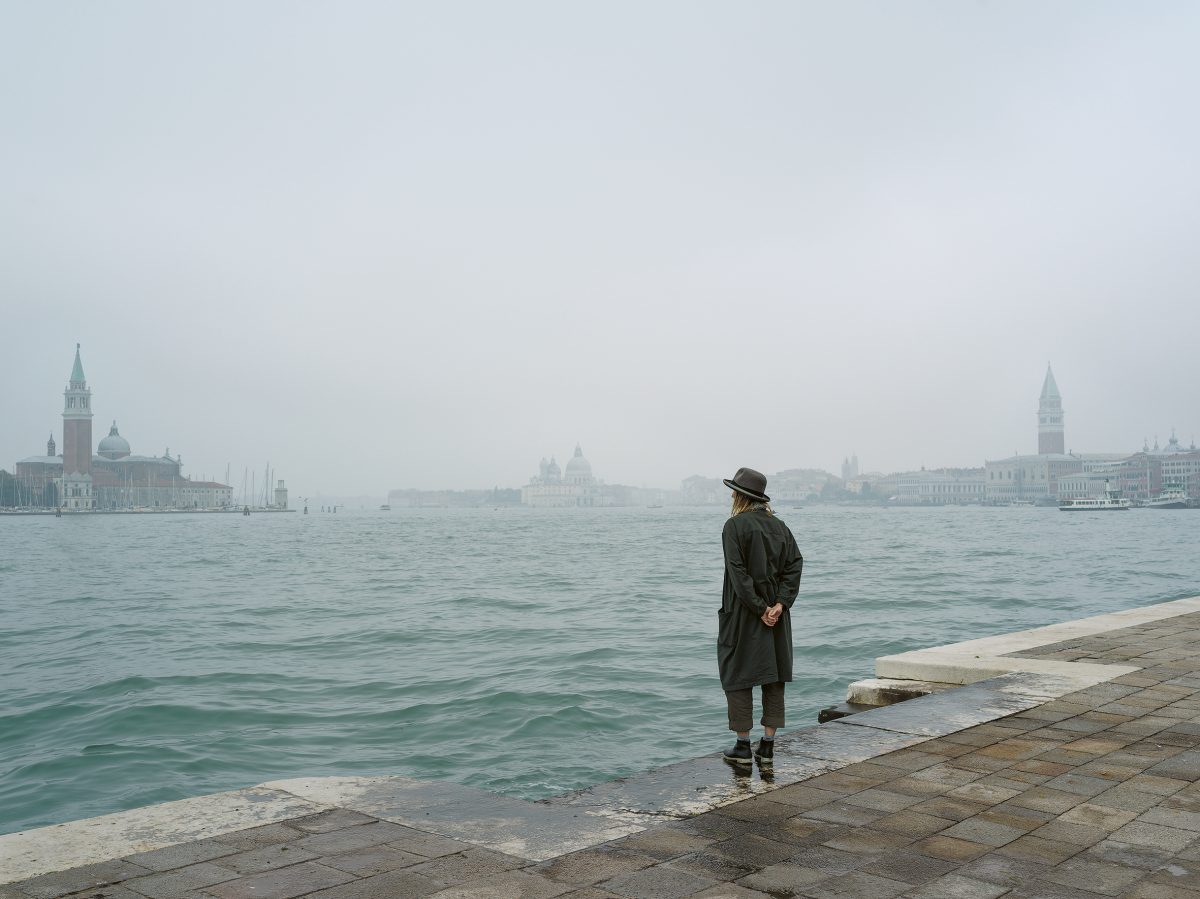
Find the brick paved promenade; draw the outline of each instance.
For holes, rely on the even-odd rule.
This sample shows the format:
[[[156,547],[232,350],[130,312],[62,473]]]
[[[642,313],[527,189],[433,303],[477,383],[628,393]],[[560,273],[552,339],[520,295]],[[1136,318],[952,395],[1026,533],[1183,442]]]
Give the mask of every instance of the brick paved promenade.
[[[345,809],[325,811],[0,886],[0,899],[73,896],[97,899],[244,899],[407,897],[748,897],[775,896],[943,899],[1136,897],[1142,899],[1200,897],[1200,612],[1023,651],[1012,657],[1133,665],[1140,670],[982,724],[937,736],[728,804],[574,852],[535,861]],[[923,698],[893,708],[920,710]],[[869,730],[842,725],[841,733]]]

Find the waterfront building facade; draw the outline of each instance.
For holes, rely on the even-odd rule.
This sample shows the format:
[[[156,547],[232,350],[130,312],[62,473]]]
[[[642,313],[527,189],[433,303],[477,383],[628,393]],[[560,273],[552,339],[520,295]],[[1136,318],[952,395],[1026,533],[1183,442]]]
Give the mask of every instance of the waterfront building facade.
[[[29,457],[16,462],[14,473],[19,492],[30,506],[58,506],[69,511],[131,509],[217,509],[232,506],[232,487],[212,481],[196,481],[183,475],[181,458],[169,456],[169,449],[161,456],[132,455],[130,443],[120,435],[116,421],[93,453],[92,440],[92,394],[86,383],[78,344],[74,363],[64,396],[63,421],[63,453],[57,456],[53,434],[47,444],[47,455]]]
[[[898,478],[896,502],[901,505],[955,505],[978,504],[984,502],[986,481],[984,468],[943,468],[902,473]]]
[[[1058,483],[1061,477],[1083,471],[1082,458],[1065,454],[1039,454],[1035,455],[1016,455],[1000,460],[985,461],[985,501],[994,504],[1005,504],[1015,502],[1047,502],[1056,501],[1058,497]]]

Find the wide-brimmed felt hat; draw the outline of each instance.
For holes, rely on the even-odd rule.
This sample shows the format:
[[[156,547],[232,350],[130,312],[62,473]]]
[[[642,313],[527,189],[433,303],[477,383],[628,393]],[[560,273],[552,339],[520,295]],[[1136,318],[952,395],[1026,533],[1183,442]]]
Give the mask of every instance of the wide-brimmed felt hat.
[[[755,470],[743,467],[738,470],[732,479],[724,479],[723,482],[726,486],[760,502],[769,502],[770,498],[764,493],[767,482],[766,476]]]

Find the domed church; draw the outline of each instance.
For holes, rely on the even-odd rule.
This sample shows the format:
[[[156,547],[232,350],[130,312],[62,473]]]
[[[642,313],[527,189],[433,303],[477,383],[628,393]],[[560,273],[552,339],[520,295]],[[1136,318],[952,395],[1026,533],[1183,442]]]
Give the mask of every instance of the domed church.
[[[521,488],[521,502],[525,505],[544,508],[591,507],[613,505],[613,497],[593,475],[591,465],[583,455],[581,447],[577,444],[572,457],[566,464],[565,470],[560,469],[554,457],[547,461],[544,457],[540,462],[538,475],[531,478],[530,483]]]
[[[57,455],[53,433],[48,441],[46,455],[29,457],[16,462],[15,475],[20,490],[28,499],[26,506],[58,506],[67,510],[158,509],[213,509],[227,507],[232,504],[232,489],[226,485],[208,481],[195,481],[181,474],[181,457],[171,458],[167,449],[162,456],[133,455],[129,441],[120,434],[115,419],[109,431],[92,453],[92,404],[77,345],[74,364],[64,396],[63,427],[63,454]]]

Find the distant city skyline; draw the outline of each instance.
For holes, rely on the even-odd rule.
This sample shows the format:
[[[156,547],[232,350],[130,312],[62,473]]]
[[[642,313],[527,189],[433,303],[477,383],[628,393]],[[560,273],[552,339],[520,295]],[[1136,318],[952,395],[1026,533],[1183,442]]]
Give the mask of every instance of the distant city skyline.
[[[1066,450],[1125,453],[1158,436],[1200,437],[1196,408],[1200,208],[1200,118],[1192,113],[1200,71],[1200,5],[1169,1],[1149,6],[1109,2],[841,4],[768,0],[750,5],[678,0],[586,6],[538,2],[426,4],[372,0],[180,4],[125,0],[114,4],[6,4],[0,12],[0,166],[1,466],[39,452],[56,421],[63,348],[83,343],[102,421],[145,452],[172,448],[197,475],[276,468],[296,494],[371,494],[393,486],[481,488],[523,484],[542,455],[581,444],[609,483],[671,487],[687,476],[812,466],[836,473],[852,451],[865,470],[905,471],[1037,451],[1036,398],[1049,359],[1066,403]]]

